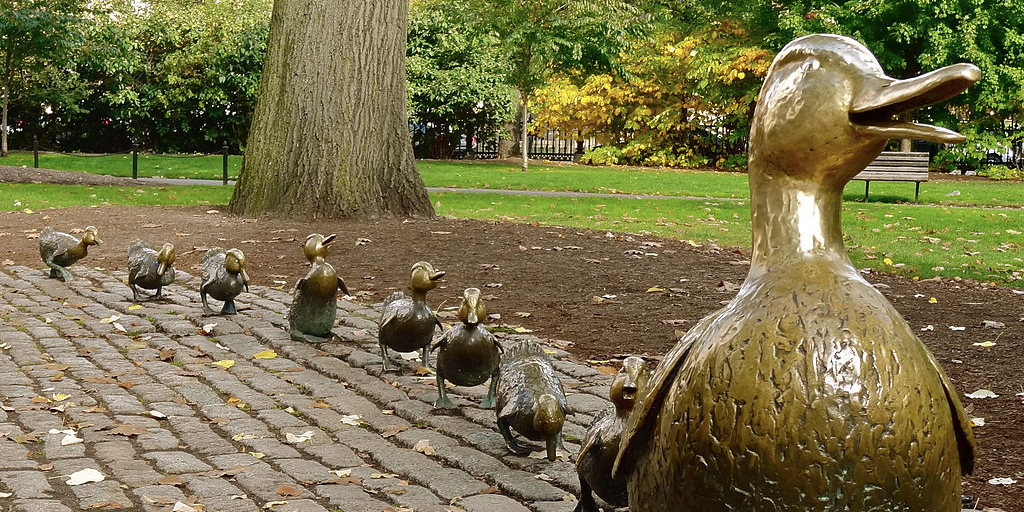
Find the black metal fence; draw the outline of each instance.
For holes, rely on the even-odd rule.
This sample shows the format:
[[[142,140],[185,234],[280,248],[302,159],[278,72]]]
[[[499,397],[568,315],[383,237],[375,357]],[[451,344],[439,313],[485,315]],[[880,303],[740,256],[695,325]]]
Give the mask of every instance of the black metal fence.
[[[82,158],[93,158],[106,157],[127,154],[132,154],[132,179],[138,179],[138,165],[139,149],[137,145],[133,144],[131,149],[123,151],[110,153],[92,154],[73,153],[57,151],[45,151],[49,153]],[[222,147],[222,181],[223,185],[228,185],[229,155],[229,147],[226,141]],[[38,139],[33,137],[33,168],[39,168],[39,161],[40,149]],[[193,154],[185,155],[161,154],[160,156],[168,158],[176,158],[185,159],[212,156],[216,154]]]
[[[491,159],[499,158],[499,150],[502,140],[498,138],[480,139],[470,136],[459,136],[457,141],[450,143],[436,138],[414,137],[414,152],[417,158]],[[556,130],[549,130],[543,135],[528,135],[528,157],[556,161],[571,161],[597,145],[593,138],[580,139],[572,135],[566,135]],[[521,150],[517,145],[510,150],[510,156],[516,157],[521,155]],[[438,145],[447,144],[451,144],[450,150],[438,149]]]

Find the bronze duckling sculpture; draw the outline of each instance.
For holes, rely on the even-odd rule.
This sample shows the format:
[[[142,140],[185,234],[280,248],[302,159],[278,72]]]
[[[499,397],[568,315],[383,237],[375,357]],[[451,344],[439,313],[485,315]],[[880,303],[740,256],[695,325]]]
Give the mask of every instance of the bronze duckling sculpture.
[[[562,447],[561,433],[568,405],[562,384],[555,373],[549,357],[540,345],[531,341],[525,341],[506,351],[501,363],[498,382],[496,415],[498,428],[510,450],[516,453],[527,453],[513,437],[510,428],[532,441],[545,441],[548,461],[555,461],[558,448]]]
[[[233,299],[244,290],[249,291],[249,278],[245,270],[245,257],[241,250],[233,248],[226,250],[215,246],[206,252],[202,265],[202,275],[203,279],[200,289],[204,317],[218,314],[208,306],[207,295],[224,302],[220,315],[232,315],[238,313]]]
[[[378,339],[384,371],[394,370],[388,367],[388,347],[400,352],[422,351],[422,366],[428,366],[427,353],[433,337],[434,328],[442,326],[435,314],[425,301],[427,292],[435,288],[446,272],[435,270],[429,262],[420,261],[412,265],[410,281],[411,297],[399,291],[392,293],[384,300],[382,313],[378,323]]]
[[[337,293],[340,289],[346,296],[351,294],[342,278],[338,276],[333,266],[325,261],[328,249],[336,238],[335,233],[325,237],[317,232],[307,236],[304,246],[304,254],[310,265],[307,274],[296,283],[293,293],[293,301],[288,313],[291,338],[299,341],[322,342],[335,337],[332,332],[337,314]]]
[[[41,257],[49,268],[49,278],[61,277],[65,282],[73,280],[73,276],[65,268],[75,263],[87,255],[88,247],[92,245],[97,245],[102,243],[97,234],[97,229],[93,226],[86,227],[80,240],[73,235],[55,230],[48,226],[43,229],[39,237],[39,248]]]
[[[747,510],[798,511],[961,511],[960,476],[973,470],[975,447],[972,431],[955,389],[933,355],[881,293],[861,276],[847,255],[840,226],[843,186],[879,154],[889,138],[922,139],[945,143],[962,142],[964,137],[947,129],[894,120],[897,114],[954,97],[980,78],[978,67],[962,63],[902,81],[886,76],[868,48],[848,37],[818,34],[795,39],[778,54],[768,72],[758,100],[751,128],[749,162],[753,247],[750,270],[735,299],[688,331],[654,370],[629,419],[614,471],[617,478],[627,478],[631,511],[724,511]]]
[[[610,386],[610,398],[613,408],[609,413],[595,421],[588,430],[576,460],[576,466],[580,481],[581,491],[580,498],[574,512],[598,512],[598,507],[592,495],[592,491],[609,504],[621,507],[628,505],[628,496],[625,479],[612,477],[612,468],[620,446],[620,438],[646,374],[646,366],[642,357],[630,356],[623,361],[623,365]]]
[[[495,406],[495,392],[498,381],[498,372],[503,348],[499,341],[480,323],[488,314],[478,288],[467,288],[463,294],[463,299],[458,312],[458,317],[461,322],[445,332],[431,350],[438,349],[436,380],[438,388],[438,397],[434,403],[434,408],[453,408],[457,405],[446,395],[445,380],[461,386],[476,386],[491,378],[487,394],[480,404],[481,408],[490,408]]]
[[[141,287],[145,289],[156,290],[151,299],[162,299],[162,287],[170,284],[174,281],[175,271],[172,265],[176,258],[174,245],[166,242],[158,252],[150,248],[141,240],[137,238],[129,245],[128,258],[128,283],[132,291],[134,302],[140,302],[140,296],[137,287]]]

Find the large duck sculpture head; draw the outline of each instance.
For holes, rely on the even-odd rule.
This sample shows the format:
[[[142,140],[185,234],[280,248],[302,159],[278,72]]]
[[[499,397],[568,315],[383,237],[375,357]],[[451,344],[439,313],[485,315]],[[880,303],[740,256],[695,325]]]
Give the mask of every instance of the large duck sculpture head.
[[[749,162],[753,249],[749,274],[735,297],[725,307],[701,320],[667,353],[641,389],[620,443],[613,476],[627,480],[630,511],[697,510],[712,512],[739,510],[908,510],[960,511],[960,474],[973,471],[974,437],[955,389],[936,360],[897,311],[853,266],[845,251],[840,223],[843,186],[879,154],[887,139],[895,137],[957,143],[964,137],[946,129],[897,120],[902,113],[953,97],[981,77],[977,67],[960,63],[906,81],[887,77],[865,46],[845,36],[809,35],[791,42],[776,57],[762,87],[751,130]]]

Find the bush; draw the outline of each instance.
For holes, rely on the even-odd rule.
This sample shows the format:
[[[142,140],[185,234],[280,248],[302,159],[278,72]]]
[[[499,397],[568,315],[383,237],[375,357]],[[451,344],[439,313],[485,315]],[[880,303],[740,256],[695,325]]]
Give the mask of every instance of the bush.
[[[620,149],[613,146],[599,146],[589,150],[580,157],[580,162],[584,164],[597,165],[614,165],[624,161],[625,157]]]
[[[978,171],[978,175],[986,177],[995,180],[1019,179],[1023,177],[1021,173],[1020,169],[1013,169],[1003,165],[988,165],[981,167]]]

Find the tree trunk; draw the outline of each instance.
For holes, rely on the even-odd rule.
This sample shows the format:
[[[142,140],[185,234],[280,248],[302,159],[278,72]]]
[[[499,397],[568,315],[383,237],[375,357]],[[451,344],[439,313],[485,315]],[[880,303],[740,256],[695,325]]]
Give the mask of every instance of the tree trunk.
[[[9,153],[8,142],[8,118],[9,96],[9,88],[7,83],[5,82],[2,87],[2,110],[0,122],[0,157],[7,157]]]
[[[520,146],[519,140],[520,128],[520,120],[522,116],[522,111],[518,109],[516,119],[511,121],[504,125],[503,135],[507,135],[507,137],[500,137],[497,150],[497,158],[502,159],[511,158],[516,148]],[[521,96],[517,88],[516,91],[516,99],[519,109],[523,109]]]
[[[277,0],[274,4],[268,50],[241,175],[230,204],[231,211],[245,215],[273,213],[299,215],[309,218],[372,217],[384,215],[430,216],[434,213],[414,160],[406,112],[405,63],[408,2],[384,0]]]
[[[528,126],[529,116],[529,108],[526,94],[521,94],[521,125],[520,138],[521,156],[522,160],[521,169],[524,172],[528,171],[528,167],[529,157],[528,153],[529,145]]]

